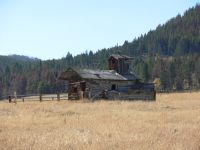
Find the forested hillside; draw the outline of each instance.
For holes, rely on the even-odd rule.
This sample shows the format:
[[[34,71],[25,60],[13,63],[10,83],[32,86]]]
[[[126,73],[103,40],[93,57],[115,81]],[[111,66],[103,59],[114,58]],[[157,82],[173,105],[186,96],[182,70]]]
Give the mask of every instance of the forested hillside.
[[[178,15],[167,22],[163,25],[159,25],[156,29],[145,34],[136,39],[131,42],[125,41],[122,46],[115,46],[111,48],[99,50],[95,54],[91,51],[87,51],[84,53],[73,57],[69,52],[65,55],[67,56],[58,60],[53,60],[43,61],[22,56],[0,56],[0,96],[9,94],[16,90],[18,94],[35,93],[41,92],[46,93],[53,93],[65,90],[65,86],[62,81],[56,80],[59,73],[69,67],[100,69],[107,69],[107,59],[111,54],[116,53],[124,54],[133,57],[132,70],[140,76],[143,80],[153,82],[156,78],[156,82],[160,84],[160,89],[165,90],[173,90],[196,89],[200,89],[200,5],[198,5],[193,8],[191,8],[184,13],[184,15]]]

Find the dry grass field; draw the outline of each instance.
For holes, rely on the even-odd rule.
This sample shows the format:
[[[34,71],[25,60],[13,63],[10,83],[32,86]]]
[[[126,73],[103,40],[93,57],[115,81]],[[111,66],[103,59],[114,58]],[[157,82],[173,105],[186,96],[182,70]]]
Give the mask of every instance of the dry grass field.
[[[157,102],[127,101],[99,101],[95,102],[73,101],[59,101],[29,102],[29,101],[8,104],[10,103],[4,101],[0,102],[0,149],[3,150],[57,150],[92,149],[113,149],[158,150],[200,150],[200,93],[194,92],[195,93],[169,94],[157,94]]]

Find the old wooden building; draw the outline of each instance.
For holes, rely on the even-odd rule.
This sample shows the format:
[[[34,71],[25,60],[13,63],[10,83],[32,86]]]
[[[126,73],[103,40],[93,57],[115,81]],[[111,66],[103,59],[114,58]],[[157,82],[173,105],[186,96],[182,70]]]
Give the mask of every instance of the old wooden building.
[[[116,70],[118,73],[123,74],[129,74],[130,72],[130,65],[131,61],[130,61],[132,58],[128,56],[122,55],[111,55],[109,59],[108,60],[108,66],[109,70]]]
[[[68,81],[68,95],[69,99],[79,99],[86,98],[94,100],[95,99],[110,99],[139,100],[139,99],[146,100],[155,100],[155,94],[154,85],[150,83],[143,83],[140,78],[130,71],[130,62],[132,58],[124,55],[111,55],[108,61],[108,66],[109,70],[97,70],[83,69],[79,69],[69,68],[59,76],[59,79]]]

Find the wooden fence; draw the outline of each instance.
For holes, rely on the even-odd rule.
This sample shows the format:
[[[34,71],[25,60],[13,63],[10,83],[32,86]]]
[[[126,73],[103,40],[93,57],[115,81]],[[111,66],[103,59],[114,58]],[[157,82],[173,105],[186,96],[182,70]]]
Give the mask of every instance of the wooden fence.
[[[46,101],[51,101],[55,100],[56,101],[64,100],[68,100],[68,94],[64,93],[66,94],[56,93],[58,94],[36,94],[22,95],[18,95],[16,94],[12,95],[4,96],[4,99],[2,100],[6,100],[6,98],[9,102],[10,103],[15,102],[13,103],[17,103],[19,101],[23,102],[28,101],[41,101],[39,102]]]

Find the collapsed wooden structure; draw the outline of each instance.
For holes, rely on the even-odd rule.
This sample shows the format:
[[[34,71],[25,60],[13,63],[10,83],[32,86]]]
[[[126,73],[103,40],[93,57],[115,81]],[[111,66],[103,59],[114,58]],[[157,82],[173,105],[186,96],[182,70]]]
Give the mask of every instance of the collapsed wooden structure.
[[[112,99],[135,100],[155,100],[155,94],[154,85],[151,83],[143,83],[140,78],[130,71],[130,62],[131,58],[127,56],[121,55],[111,55],[108,61],[108,66],[109,70],[97,70],[83,69],[79,69],[69,68],[59,76],[59,79],[68,81],[68,99],[80,99],[85,98],[94,100],[97,99]]]

